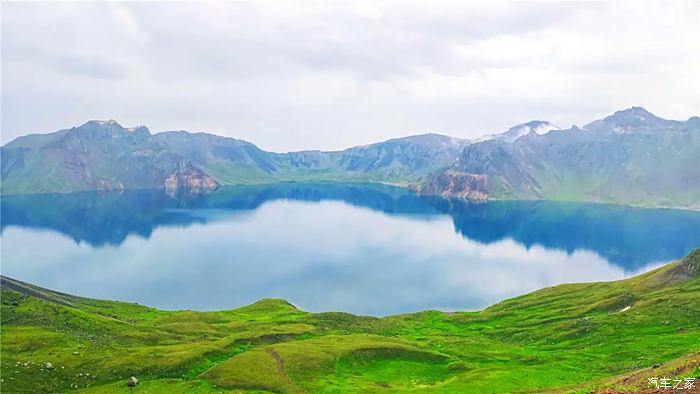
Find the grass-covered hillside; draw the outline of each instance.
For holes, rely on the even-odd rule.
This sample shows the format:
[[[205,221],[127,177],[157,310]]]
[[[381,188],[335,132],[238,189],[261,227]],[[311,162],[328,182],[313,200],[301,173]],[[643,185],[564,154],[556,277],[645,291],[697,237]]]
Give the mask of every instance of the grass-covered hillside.
[[[216,312],[163,311],[128,303],[88,299],[54,292],[8,278],[2,277],[2,392],[38,392],[128,393],[127,378],[134,376],[140,379],[134,393],[273,392],[283,393],[322,392],[432,391],[437,392],[584,392],[609,388],[634,390],[647,387],[647,377],[700,377],[700,249],[684,259],[638,277],[615,282],[560,285],[499,303],[480,312],[449,312],[427,311],[383,318],[356,316],[344,313],[307,313],[282,300],[267,299],[239,309]],[[483,278],[497,282],[499,278]]]

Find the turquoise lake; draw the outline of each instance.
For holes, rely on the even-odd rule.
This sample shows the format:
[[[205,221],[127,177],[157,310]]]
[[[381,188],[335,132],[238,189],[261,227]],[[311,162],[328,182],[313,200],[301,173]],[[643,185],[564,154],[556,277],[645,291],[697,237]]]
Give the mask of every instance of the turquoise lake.
[[[89,192],[58,195],[2,196],[1,274],[51,289],[88,297],[128,301],[166,309],[220,310],[243,306],[267,297],[283,298],[308,311],[342,311],[380,316],[429,309],[452,310],[475,310],[527,292],[562,283],[616,280],[649,270],[681,257],[700,245],[700,212],[678,210],[633,208],[613,205],[534,201],[473,203],[417,196],[403,188],[375,184],[339,183],[283,183],[275,185],[227,187],[208,193],[168,192],[161,190],[113,192]]]

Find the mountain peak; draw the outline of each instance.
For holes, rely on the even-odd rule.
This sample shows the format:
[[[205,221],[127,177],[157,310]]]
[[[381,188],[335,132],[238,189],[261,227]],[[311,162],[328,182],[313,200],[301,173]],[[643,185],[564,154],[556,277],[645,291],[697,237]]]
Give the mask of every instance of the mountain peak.
[[[540,120],[533,120],[516,126],[515,126],[509,130],[518,129],[526,130],[527,129],[529,133],[533,132],[539,135],[545,134],[553,130],[559,130],[559,127],[549,122]]]
[[[672,127],[676,122],[664,119],[656,116],[642,107],[635,106],[630,108],[618,111],[613,114],[584,126],[584,129],[596,131],[612,131],[618,133],[623,133],[648,129]]]
[[[87,126],[116,126],[122,128],[122,126],[116,121],[112,119],[108,119],[110,120],[90,120],[85,123],[80,127]]]
[[[615,112],[614,114],[607,117],[604,119],[616,120],[629,119],[650,120],[657,119],[661,119],[656,116],[642,107],[634,106],[633,107]]]
[[[112,119],[108,120],[90,120],[82,125],[77,127],[77,129],[102,130],[101,132],[118,132],[116,133],[123,132],[135,134],[141,134],[150,135],[150,131],[147,127],[142,125],[140,126],[126,128],[116,121]]]
[[[534,120],[514,126],[505,132],[501,133],[488,135],[476,140],[476,142],[486,141],[494,139],[509,142],[513,142],[523,136],[533,133],[539,135],[543,135],[553,130],[559,130],[561,128],[549,122],[541,120]]]

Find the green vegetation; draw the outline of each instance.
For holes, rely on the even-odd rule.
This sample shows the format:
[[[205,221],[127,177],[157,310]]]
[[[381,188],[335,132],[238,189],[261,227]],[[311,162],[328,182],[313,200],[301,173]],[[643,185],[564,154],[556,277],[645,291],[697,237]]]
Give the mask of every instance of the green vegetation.
[[[480,312],[448,312],[430,311],[380,318],[338,313],[307,313],[280,299],[267,299],[239,309],[215,312],[164,311],[128,303],[88,299],[55,292],[2,277],[2,392],[36,392],[129,393],[126,382],[131,375],[139,378],[135,393],[273,392],[363,392],[386,391],[481,392],[585,392],[606,387],[633,389],[646,386],[648,376],[690,377],[698,375],[700,343],[700,249],[683,260],[631,279],[604,283],[571,284],[552,287],[502,302]]]

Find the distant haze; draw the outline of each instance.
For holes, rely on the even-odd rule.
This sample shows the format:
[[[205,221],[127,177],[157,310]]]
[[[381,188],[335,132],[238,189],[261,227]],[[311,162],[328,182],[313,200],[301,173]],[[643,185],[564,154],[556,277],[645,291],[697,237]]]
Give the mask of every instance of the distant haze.
[[[700,112],[700,1],[547,2],[395,2],[355,1],[309,2],[107,3],[2,3],[2,143],[32,132],[47,132],[84,123],[88,119],[115,119],[125,126],[146,125],[153,131],[182,129],[211,132],[252,141],[267,150],[338,149],[422,132],[437,132],[467,139],[507,130],[510,126],[536,119],[549,121],[563,128],[584,124],[626,107],[642,106],[664,118],[685,119]]]

